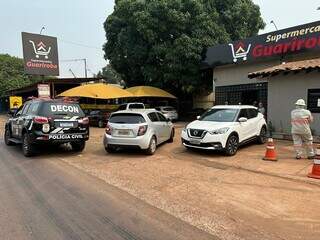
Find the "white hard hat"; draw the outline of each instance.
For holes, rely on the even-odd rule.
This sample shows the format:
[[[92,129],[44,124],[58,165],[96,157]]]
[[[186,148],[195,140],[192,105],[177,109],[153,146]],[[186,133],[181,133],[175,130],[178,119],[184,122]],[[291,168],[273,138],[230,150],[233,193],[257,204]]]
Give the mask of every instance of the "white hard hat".
[[[300,106],[306,106],[306,104],[304,100],[305,99],[301,99],[297,100],[297,102],[295,104],[295,105]]]

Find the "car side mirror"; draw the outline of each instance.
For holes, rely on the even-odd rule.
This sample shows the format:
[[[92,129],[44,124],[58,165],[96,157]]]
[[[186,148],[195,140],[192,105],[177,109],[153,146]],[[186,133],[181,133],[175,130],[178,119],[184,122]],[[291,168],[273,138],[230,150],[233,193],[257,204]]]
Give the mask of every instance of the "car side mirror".
[[[241,123],[247,122],[249,120],[247,118],[243,117],[241,117],[241,119],[240,117],[238,121]]]
[[[201,116],[197,116],[197,118],[196,116],[197,120],[199,120]]]
[[[8,111],[8,115],[11,117],[13,117],[17,112],[17,110],[15,109],[11,109]]]

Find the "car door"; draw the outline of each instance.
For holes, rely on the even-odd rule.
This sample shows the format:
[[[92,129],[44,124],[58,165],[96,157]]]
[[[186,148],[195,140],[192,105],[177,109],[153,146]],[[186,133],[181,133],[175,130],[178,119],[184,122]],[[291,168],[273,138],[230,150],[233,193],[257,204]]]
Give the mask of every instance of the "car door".
[[[12,137],[17,138],[19,134],[18,125],[18,120],[21,114],[24,107],[25,106],[21,106],[15,113],[12,117],[10,121],[11,125],[10,124],[11,130],[10,128],[12,136]]]
[[[250,138],[250,125],[249,121],[248,116],[249,118],[247,109],[241,109],[239,115],[238,114],[239,130],[239,141],[241,142]],[[240,122],[239,120],[240,118],[244,118],[248,119],[248,121],[244,122]]]
[[[152,112],[148,114],[148,118],[149,118],[151,122],[151,126],[155,133],[157,138],[158,143],[161,143],[162,142],[161,133],[161,124],[157,115],[156,112]]]
[[[22,138],[22,132],[25,122],[26,115],[31,104],[29,103],[27,103],[23,108],[21,114],[17,117],[16,122],[16,135],[17,133],[16,137],[18,138]]]
[[[249,120],[248,121],[250,125],[250,137],[254,137],[258,135],[260,133],[259,124],[259,120],[260,120],[258,116],[258,110],[253,108],[252,109],[248,109]]]
[[[167,119],[162,113],[158,112],[156,113],[159,119],[160,124],[161,128],[161,135],[162,141],[167,141],[170,137],[171,133],[171,129],[172,123],[169,121]]]

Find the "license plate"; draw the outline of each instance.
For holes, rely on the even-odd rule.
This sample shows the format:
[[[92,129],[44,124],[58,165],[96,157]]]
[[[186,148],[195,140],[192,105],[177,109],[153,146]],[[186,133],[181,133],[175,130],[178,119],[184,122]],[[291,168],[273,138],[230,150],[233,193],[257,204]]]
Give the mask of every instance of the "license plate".
[[[202,143],[200,142],[202,141],[193,139],[189,141],[191,142],[190,143],[195,145],[199,145]]]
[[[118,135],[130,135],[130,131],[128,130],[118,130]]]
[[[72,128],[75,127],[75,123],[71,122],[60,122],[60,127],[68,128]]]

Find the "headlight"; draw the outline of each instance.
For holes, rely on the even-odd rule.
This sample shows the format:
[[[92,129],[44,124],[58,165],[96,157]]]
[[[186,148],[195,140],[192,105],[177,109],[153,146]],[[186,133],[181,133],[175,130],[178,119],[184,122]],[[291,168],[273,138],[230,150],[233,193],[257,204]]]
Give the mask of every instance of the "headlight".
[[[223,128],[211,131],[209,133],[213,135],[222,134],[226,134],[224,133],[228,132],[229,128],[228,127],[224,127],[226,128]]]
[[[48,124],[43,124],[42,129],[42,130],[44,133],[48,133],[50,130],[50,125]]]

